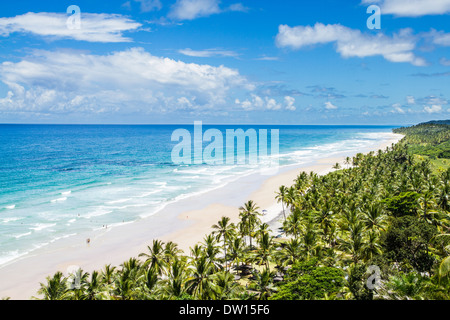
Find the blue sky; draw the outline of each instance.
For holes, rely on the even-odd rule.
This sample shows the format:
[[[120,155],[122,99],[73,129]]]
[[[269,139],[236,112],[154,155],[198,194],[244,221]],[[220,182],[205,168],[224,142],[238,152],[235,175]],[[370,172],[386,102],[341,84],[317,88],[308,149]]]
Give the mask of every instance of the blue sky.
[[[450,0],[366,0],[348,1],[186,0],[30,1],[0,2],[0,123],[190,123],[201,120],[205,123],[318,124],[363,124],[406,125],[434,119],[450,119]],[[366,22],[373,14],[366,11],[371,4],[380,8],[381,29],[369,29]],[[79,6],[80,16],[66,13],[70,5]]]

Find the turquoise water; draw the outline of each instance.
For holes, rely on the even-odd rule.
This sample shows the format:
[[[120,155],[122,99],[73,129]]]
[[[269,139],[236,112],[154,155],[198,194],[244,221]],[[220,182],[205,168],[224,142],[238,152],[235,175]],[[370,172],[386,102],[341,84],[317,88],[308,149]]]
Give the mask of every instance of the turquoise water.
[[[179,142],[170,140],[174,130],[184,128],[193,133],[193,126],[167,125],[128,126],[78,125],[0,125],[0,265],[60,239],[91,230],[100,229],[107,225],[109,229],[124,222],[132,222],[155,214],[168,204],[198,193],[222,186],[242,175],[257,172],[266,160],[276,158],[280,165],[308,163],[322,157],[340,153],[354,153],[368,147],[375,146],[392,131],[392,127],[362,126],[203,126],[203,131],[213,128],[225,133],[227,129],[267,129],[270,137],[271,130],[279,129],[279,155],[270,154],[257,164],[188,165],[173,163],[171,156],[172,150]],[[204,141],[203,146],[210,144]]]

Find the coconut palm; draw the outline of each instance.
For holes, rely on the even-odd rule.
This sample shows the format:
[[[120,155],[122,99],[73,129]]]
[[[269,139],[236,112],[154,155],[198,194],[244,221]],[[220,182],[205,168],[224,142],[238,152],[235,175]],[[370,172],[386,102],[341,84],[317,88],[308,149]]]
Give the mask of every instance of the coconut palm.
[[[379,294],[383,299],[390,300],[424,300],[426,291],[427,282],[425,278],[418,274],[412,272],[410,273],[391,277],[389,281],[385,283]]]
[[[259,218],[260,214],[258,211],[259,207],[251,200],[249,201],[239,208],[240,212],[240,217],[242,225],[243,223],[242,229],[245,233],[250,239],[250,247],[252,247],[252,236],[255,229],[261,222]]]
[[[369,205],[364,207],[362,211],[362,217],[365,225],[367,229],[372,230],[378,232],[384,231],[387,226],[387,215],[383,211],[382,207],[378,204],[372,203]]]
[[[227,243],[235,233],[235,227],[233,223],[230,223],[230,218],[228,217],[222,217],[222,219],[216,224],[211,227],[216,230],[212,233],[216,235],[218,241],[223,241],[223,249],[225,261],[225,269],[227,269],[227,264],[226,260],[227,254]]]
[[[217,239],[213,234],[209,234],[204,238],[203,247],[203,253],[207,258],[210,263],[214,265],[216,270],[214,271],[218,271],[221,267],[221,266],[218,262],[217,256],[218,256],[220,252],[220,248],[217,245]]]
[[[100,276],[100,281],[105,285],[109,285],[113,282],[113,278],[116,267],[111,267],[110,263],[109,265],[105,265],[104,269],[101,271]]]
[[[129,300],[133,299],[134,294],[133,290],[135,281],[131,270],[126,269],[119,272],[115,278],[113,290],[112,289],[113,298],[119,300]]]
[[[198,259],[202,254],[203,256],[204,252],[203,248],[201,244],[197,243],[192,248],[191,246],[190,251],[191,257],[194,259]]]
[[[351,223],[348,227],[348,236],[346,239],[342,239],[340,245],[339,244],[340,249],[350,255],[353,262],[355,265],[362,256],[362,251],[365,245],[364,240],[364,227],[361,222],[357,221],[358,222]]]
[[[266,268],[260,272],[257,270],[253,272],[253,278],[250,283],[249,288],[258,292],[257,296],[258,300],[265,300],[278,290],[277,289],[273,282],[274,276],[275,278],[276,273]]]
[[[103,300],[108,299],[109,295],[107,291],[102,287],[101,275],[97,271],[93,271],[91,275],[90,281],[88,281],[85,290],[85,298],[88,300]]]
[[[334,164],[332,168],[336,170],[337,170],[341,169],[341,165],[337,162],[335,165]]]
[[[299,208],[294,208],[294,209],[290,215],[288,216],[286,220],[283,224],[283,229],[286,234],[287,235],[291,235],[295,237],[293,238],[297,238],[299,236],[302,226],[302,213]]]
[[[144,263],[144,267],[154,268],[160,276],[164,270],[167,265],[166,258],[167,260],[166,252],[163,246],[163,242],[159,240],[153,240],[152,246],[147,246],[147,248],[149,253],[143,253],[139,254],[139,257],[147,257]]]
[[[258,245],[259,245],[258,249],[254,252],[253,257],[253,261],[257,263],[259,265],[265,264],[265,265],[268,270],[269,266],[269,262],[274,249],[273,242],[273,237],[269,235],[269,233],[265,232],[267,233],[262,234],[260,238],[258,240]]]
[[[236,237],[229,241],[229,251],[228,253],[229,259],[231,263],[235,263],[235,270],[237,271],[239,267],[239,263],[243,260],[244,256],[244,248],[245,244],[242,238],[240,237]]]
[[[439,267],[438,271],[439,281],[446,278],[449,279],[450,277],[450,256],[445,258],[444,258],[440,264]]]
[[[279,204],[280,201],[282,205],[283,217],[284,215],[284,220],[286,220],[285,206],[285,202],[287,195],[287,193],[288,189],[284,186],[280,186],[275,198]]]
[[[202,300],[211,299],[215,297],[216,284],[214,282],[214,278],[213,276],[215,268],[208,260],[205,256],[201,256],[199,259],[193,260],[191,265],[188,268],[190,272],[190,275],[186,281],[186,289],[188,293],[197,298]]]
[[[176,256],[180,255],[184,252],[180,249],[179,249],[177,244],[171,241],[170,241],[166,243],[164,247],[164,253],[166,264],[170,264]]]
[[[321,206],[319,210],[315,212],[316,220],[317,222],[320,226],[323,232],[325,242],[330,242],[331,238],[331,231],[333,230],[334,218],[335,213],[334,215],[333,207],[331,201],[324,200],[324,202],[323,206]]]
[[[234,276],[229,272],[223,270],[213,275],[214,280],[216,285],[215,288],[215,299],[220,300],[224,300],[237,299],[241,295],[243,290],[239,284],[235,280]]]
[[[298,189],[294,186],[292,186],[287,189],[287,193],[285,199],[285,203],[290,209],[292,211],[296,204],[298,200],[300,194]]]
[[[187,264],[186,259],[176,257],[168,269],[168,278],[164,282],[164,286],[163,288],[164,292],[168,297],[168,299],[176,299],[182,297],[186,292],[185,284],[188,275],[187,270]]]
[[[377,232],[373,231],[368,231],[367,234],[367,240],[363,245],[361,249],[362,253],[362,256],[365,261],[369,261],[373,259],[375,257],[381,254],[382,254],[382,247]]]
[[[37,293],[44,296],[42,300],[64,300],[68,298],[69,294],[67,286],[67,281],[61,272],[57,271],[53,277],[46,277],[47,284],[40,283],[40,288]]]
[[[301,255],[301,244],[299,240],[297,239],[289,239],[287,242],[282,244],[279,251],[276,251],[275,254],[279,258],[283,265],[290,265],[294,263],[300,259]]]

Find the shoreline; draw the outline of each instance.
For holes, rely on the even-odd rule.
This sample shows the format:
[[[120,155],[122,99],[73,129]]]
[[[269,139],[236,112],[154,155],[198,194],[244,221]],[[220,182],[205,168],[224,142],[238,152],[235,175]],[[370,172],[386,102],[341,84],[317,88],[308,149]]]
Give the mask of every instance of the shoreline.
[[[5,265],[0,267],[0,298],[7,297],[16,300],[26,300],[37,295],[40,282],[45,282],[46,276],[52,276],[57,270],[66,273],[68,267],[74,265],[80,266],[86,273],[101,269],[108,264],[117,266],[132,257],[137,257],[139,253],[145,252],[153,240],[157,239],[164,242],[173,241],[188,255],[190,247],[201,241],[212,231],[211,227],[223,216],[230,217],[231,222],[237,222],[239,217],[239,207],[249,200],[253,200],[261,210],[267,210],[267,214],[262,219],[273,227],[281,213],[281,205],[276,202],[275,193],[281,185],[290,186],[301,171],[313,171],[319,174],[326,174],[334,169],[330,168],[337,162],[342,163],[346,156],[353,156],[360,152],[377,151],[398,142],[403,136],[392,133],[391,137],[376,147],[369,147],[364,150],[358,150],[351,154],[345,154],[317,160],[310,163],[285,166],[276,175],[262,177],[258,174],[244,176],[219,188],[169,204],[156,214],[141,220],[122,225],[109,230],[100,232],[92,237],[89,245],[85,241],[85,234],[58,241]]]

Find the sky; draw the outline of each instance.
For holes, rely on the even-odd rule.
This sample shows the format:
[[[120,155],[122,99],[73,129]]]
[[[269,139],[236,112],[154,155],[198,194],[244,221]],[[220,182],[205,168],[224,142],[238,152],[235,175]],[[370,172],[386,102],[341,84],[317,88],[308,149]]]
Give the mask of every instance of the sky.
[[[18,0],[0,2],[0,123],[119,124],[191,124],[195,121],[211,124],[365,125],[408,125],[426,121],[450,119],[450,0],[320,0],[310,1],[288,0],[179,0],[39,1]]]

